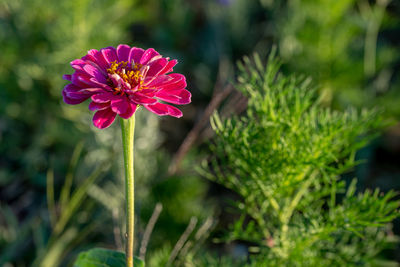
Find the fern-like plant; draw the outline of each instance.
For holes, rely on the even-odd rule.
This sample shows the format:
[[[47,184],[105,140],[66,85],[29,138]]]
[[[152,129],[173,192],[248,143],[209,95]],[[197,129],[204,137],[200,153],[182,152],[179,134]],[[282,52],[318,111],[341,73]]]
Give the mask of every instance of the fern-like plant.
[[[316,91],[310,84],[310,80],[292,76],[285,76],[279,71],[280,64],[272,52],[265,67],[257,54],[253,59],[246,58],[238,65],[240,73],[236,87],[248,98],[248,105],[246,114],[223,120],[217,113],[212,118],[211,123],[217,135],[212,144],[213,158],[204,165],[203,172],[208,178],[219,183],[237,193],[241,198],[236,204],[241,216],[233,225],[226,238],[227,241],[239,240],[248,242],[251,255],[247,261],[250,266],[366,266],[377,262],[378,255],[391,241],[387,229],[389,223],[398,216],[399,201],[393,200],[396,194],[392,192],[382,193],[378,190],[361,192],[356,192],[356,179],[347,184],[340,176],[356,165],[355,155],[357,151],[368,143],[385,124],[378,112],[349,110],[345,112],[335,111],[325,107],[320,103]]]

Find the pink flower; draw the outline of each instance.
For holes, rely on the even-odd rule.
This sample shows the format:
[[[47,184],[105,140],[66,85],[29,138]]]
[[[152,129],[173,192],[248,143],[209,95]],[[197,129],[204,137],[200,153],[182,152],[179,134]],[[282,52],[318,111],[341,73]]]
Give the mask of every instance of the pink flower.
[[[111,125],[117,114],[124,119],[130,118],[134,113],[139,105],[160,116],[169,115],[175,117],[182,117],[182,112],[174,106],[159,102],[159,100],[178,105],[191,103],[191,93],[185,89],[187,85],[184,74],[170,73],[178,61],[164,58],[152,48],[146,50],[126,45],[119,45],[116,49],[112,47],[104,48],[99,51],[94,49],[90,50],[85,56],[70,63],[75,72],[71,75],[64,75],[63,78],[71,82],[64,87],[62,94],[65,103],[75,105],[81,103],[90,98],[89,110],[96,111],[93,118],[93,122],[96,127],[103,129]]]

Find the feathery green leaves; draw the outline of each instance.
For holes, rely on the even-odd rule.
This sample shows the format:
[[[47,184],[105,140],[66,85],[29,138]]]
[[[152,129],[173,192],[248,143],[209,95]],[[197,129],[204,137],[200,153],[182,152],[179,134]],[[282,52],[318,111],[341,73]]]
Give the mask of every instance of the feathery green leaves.
[[[274,51],[270,54],[267,65],[263,65],[258,55],[254,55],[253,59],[246,57],[238,65],[240,71],[237,87],[248,99],[247,113],[223,120],[216,112],[212,117],[211,124],[217,135],[211,147],[215,155],[205,168],[206,177],[227,187],[239,194],[242,200],[237,203],[238,210],[250,220],[244,220],[243,216],[235,223],[228,240],[245,240],[256,243],[260,252],[254,257],[252,262],[268,260],[272,265],[286,264],[292,263],[296,266],[321,266],[321,264],[344,264],[349,265],[370,262],[388,243],[385,226],[398,216],[399,202],[392,199],[397,195],[391,191],[385,195],[377,190],[373,192],[355,193],[355,183],[346,189],[346,184],[340,179],[341,175],[357,164],[355,157],[356,152],[370,141],[385,124],[377,111],[358,110],[350,109],[344,112],[339,112],[323,106],[318,97],[317,92],[308,79],[294,76],[289,77],[280,73],[280,62],[276,59]]]

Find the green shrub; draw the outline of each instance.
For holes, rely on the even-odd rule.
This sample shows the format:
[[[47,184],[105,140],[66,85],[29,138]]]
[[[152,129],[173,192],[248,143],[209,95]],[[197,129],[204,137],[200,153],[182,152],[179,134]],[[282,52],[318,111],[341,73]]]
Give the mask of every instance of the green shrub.
[[[238,194],[239,198],[235,205],[240,215],[225,238],[225,242],[238,241],[247,241],[249,254],[249,266],[293,266],[363,266],[373,264],[380,252],[388,246],[394,238],[388,233],[388,224],[398,216],[399,201],[393,200],[397,194],[390,192],[383,194],[379,190],[360,192],[356,192],[356,179],[347,184],[340,176],[358,163],[354,160],[357,150],[366,145],[385,124],[377,111],[358,111],[351,109],[344,112],[338,112],[322,106],[314,88],[310,84],[309,80],[291,76],[286,76],[279,72],[280,65],[272,53],[266,67],[261,62],[260,58],[256,55],[253,60],[246,58],[239,65],[240,72],[237,87],[249,100],[246,114],[222,120],[218,114],[214,115],[211,122],[217,135],[212,144],[213,157],[203,169],[205,175],[213,181],[219,183]]]

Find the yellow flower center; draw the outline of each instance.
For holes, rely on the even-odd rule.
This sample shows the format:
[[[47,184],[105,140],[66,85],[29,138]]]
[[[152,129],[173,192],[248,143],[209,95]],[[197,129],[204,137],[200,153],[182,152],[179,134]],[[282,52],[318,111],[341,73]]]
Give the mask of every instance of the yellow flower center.
[[[119,62],[115,61],[113,63],[112,61],[110,68],[107,69],[107,73],[111,75],[116,74],[120,76],[124,81],[130,84],[132,88],[136,87],[139,83],[139,85],[143,82],[142,79],[141,69],[143,65],[136,63],[130,68],[127,68],[128,62],[124,61]],[[121,91],[121,88],[117,87],[113,88],[117,93]]]

